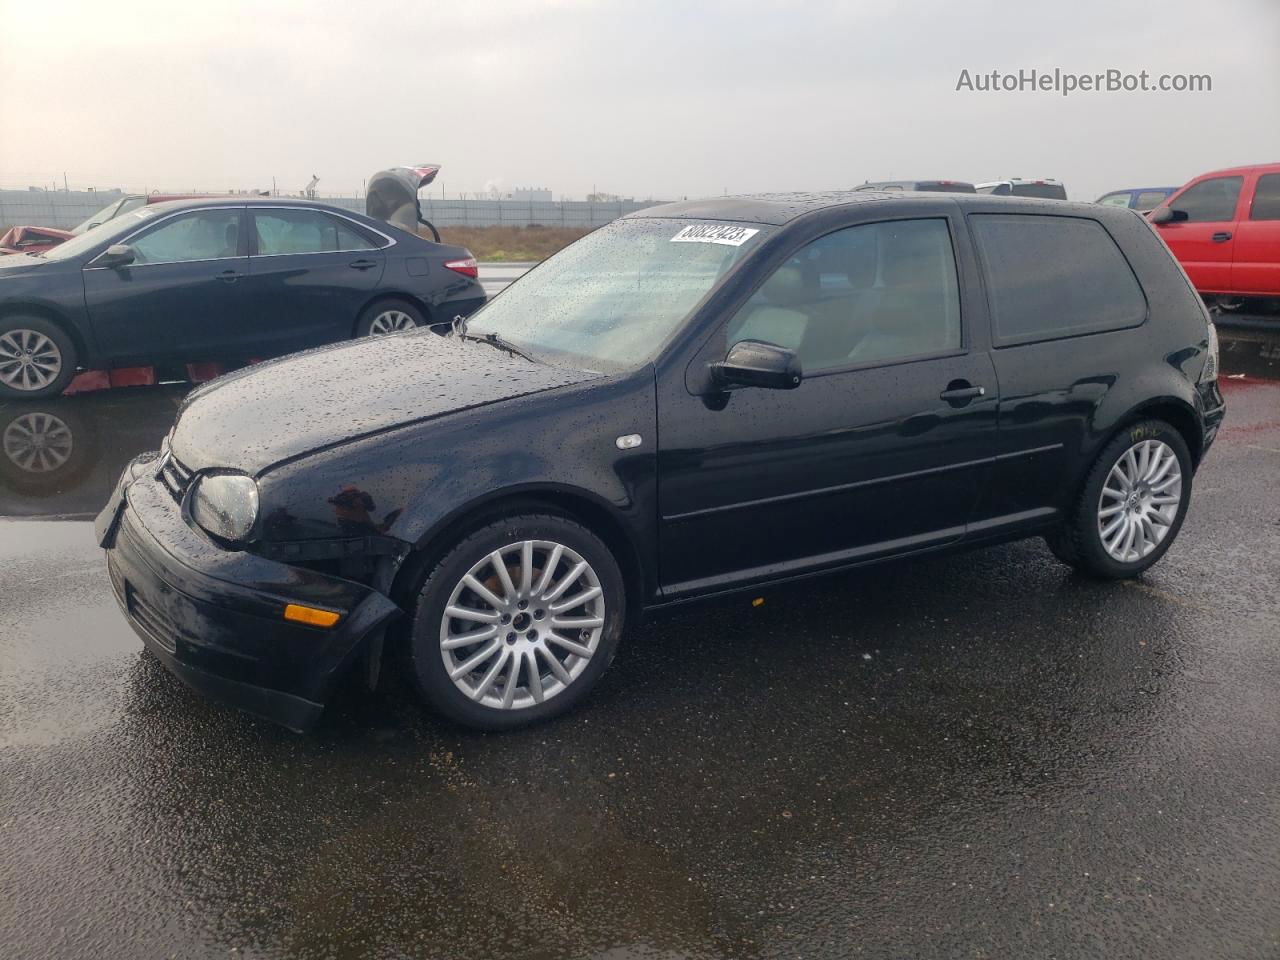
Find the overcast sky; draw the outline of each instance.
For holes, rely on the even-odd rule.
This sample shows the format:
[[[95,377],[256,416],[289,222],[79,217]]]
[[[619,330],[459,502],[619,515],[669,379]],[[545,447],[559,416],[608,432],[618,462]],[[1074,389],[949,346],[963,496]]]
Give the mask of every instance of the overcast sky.
[[[667,198],[749,191],[848,187],[868,179],[939,177],[979,180],[1011,176],[1061,178],[1073,198],[1088,199],[1116,187],[1177,184],[1206,169],[1280,159],[1280,3],[1275,0],[1077,0],[1043,3],[991,0],[840,3],[541,2],[537,0],[400,3],[100,2],[0,0],[0,186],[13,188],[67,177],[73,187],[204,189],[271,187],[297,192],[316,173],[322,194],[352,193],[376,169],[413,161],[438,161],[447,192],[540,185],[575,199],[597,188],[639,198]],[[1210,93],[957,93],[959,74],[1056,68],[1082,74],[1106,69],[1212,75]]]

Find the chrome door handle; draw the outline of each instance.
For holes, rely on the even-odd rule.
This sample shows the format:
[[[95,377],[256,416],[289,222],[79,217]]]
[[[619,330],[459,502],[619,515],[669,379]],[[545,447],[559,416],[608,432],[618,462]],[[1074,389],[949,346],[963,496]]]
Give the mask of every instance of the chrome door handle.
[[[981,386],[970,386],[945,390],[938,396],[945,401],[958,401],[974,399],[985,395],[985,388]]]

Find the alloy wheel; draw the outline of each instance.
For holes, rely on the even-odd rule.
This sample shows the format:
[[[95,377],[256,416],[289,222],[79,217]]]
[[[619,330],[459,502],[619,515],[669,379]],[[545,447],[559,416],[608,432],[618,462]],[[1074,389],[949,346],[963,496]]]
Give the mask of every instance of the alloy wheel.
[[[440,648],[447,674],[457,688],[472,701],[492,709],[515,710],[536,706],[560,694],[578,679],[598,650],[605,622],[605,600],[600,579],[588,561],[564,544],[542,540],[525,540],[497,549],[474,564],[455,586],[446,605],[439,632]]]
[[[369,335],[382,335],[416,328],[417,324],[414,318],[407,313],[397,309],[387,309],[377,314],[371,322],[369,331]]]
[[[1104,549],[1111,558],[1122,563],[1131,563],[1145,558],[1166,538],[1176,519],[1182,498],[1182,474],[1177,455],[1169,445],[1159,440],[1145,440],[1130,446],[1113,465],[1102,488],[1097,511],[1098,530]]]
[[[33,412],[19,416],[10,422],[5,429],[0,444],[7,458],[20,469],[32,473],[48,473],[63,467],[71,457],[73,448],[73,433],[65,422],[52,414],[41,412]]]
[[[61,350],[53,340],[40,331],[22,328],[18,328],[0,334],[0,382],[15,390],[27,392],[43,389],[55,381],[62,369],[63,359]]]

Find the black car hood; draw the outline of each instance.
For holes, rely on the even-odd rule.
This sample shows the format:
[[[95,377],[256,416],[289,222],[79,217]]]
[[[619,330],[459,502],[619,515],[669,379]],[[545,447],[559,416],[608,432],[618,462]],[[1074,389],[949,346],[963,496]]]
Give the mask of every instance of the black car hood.
[[[21,253],[0,255],[0,277],[17,276],[36,271],[58,261],[51,261]]]
[[[412,333],[366,338],[260,364],[214,380],[192,393],[182,407],[170,442],[174,456],[188,469],[228,468],[256,475],[275,464],[331,446],[428,419],[591,379],[598,374],[532,362],[485,344],[459,341],[422,330]]]

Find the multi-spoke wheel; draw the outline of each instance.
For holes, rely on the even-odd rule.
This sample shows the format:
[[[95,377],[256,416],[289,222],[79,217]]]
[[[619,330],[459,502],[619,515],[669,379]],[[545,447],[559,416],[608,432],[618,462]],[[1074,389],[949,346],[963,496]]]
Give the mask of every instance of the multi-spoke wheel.
[[[64,467],[72,455],[74,444],[73,433],[66,423],[54,414],[40,411],[34,411],[18,415],[6,425],[0,438],[0,449],[12,465],[27,473],[41,474],[54,472]]]
[[[1142,440],[1128,448],[1111,469],[1101,491],[1097,512],[1099,535],[1108,554],[1117,561],[1127,563],[1142,559],[1155,550],[1168,534],[1182,500],[1182,472],[1173,449],[1161,440]]]
[[[8,317],[0,320],[0,396],[31,398],[41,398],[60,393],[74,372],[76,360],[74,349],[67,335],[55,325],[41,317]]]
[[[1151,420],[1127,428],[1104,448],[1088,475],[1082,493],[1060,531],[1048,541],[1057,557],[1085,572],[1109,578],[1132,577],[1156,562],[1171,544],[1182,524],[1190,494],[1192,463],[1184,437],[1166,422]]]
[[[414,305],[398,300],[384,300],[369,306],[361,315],[356,327],[356,336],[380,336],[410,330],[422,325],[425,321],[420,311]]]
[[[412,656],[419,685],[429,702],[454,719],[485,729],[505,729],[563,712],[585,695],[611,661],[621,628],[625,601],[618,564],[600,540],[575,522],[555,516],[532,515],[503,520],[484,527],[455,547],[430,574],[420,596],[413,629]]]

